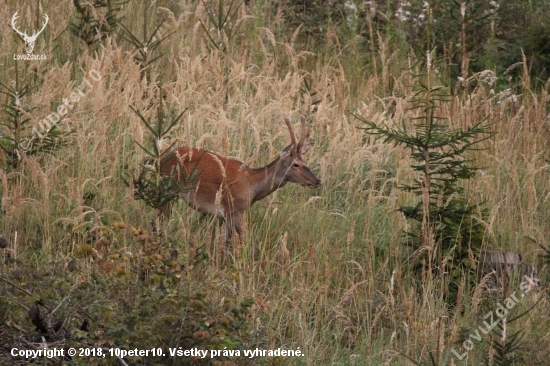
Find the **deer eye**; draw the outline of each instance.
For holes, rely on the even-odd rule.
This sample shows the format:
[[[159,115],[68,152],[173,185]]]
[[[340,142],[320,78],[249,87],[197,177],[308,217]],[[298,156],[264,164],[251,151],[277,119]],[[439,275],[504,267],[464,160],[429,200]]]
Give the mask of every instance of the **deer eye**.
[[[301,166],[297,163],[293,163],[293,167],[295,168],[299,168]]]

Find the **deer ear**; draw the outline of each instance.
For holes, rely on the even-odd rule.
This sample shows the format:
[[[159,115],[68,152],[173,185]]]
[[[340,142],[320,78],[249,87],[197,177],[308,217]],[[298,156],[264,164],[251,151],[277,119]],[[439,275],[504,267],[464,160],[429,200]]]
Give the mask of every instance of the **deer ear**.
[[[289,144],[280,154],[280,159],[284,159],[291,154],[294,148],[294,144]]]
[[[310,148],[314,145],[314,141],[309,141],[305,143],[301,148],[300,154],[303,155],[305,155]]]

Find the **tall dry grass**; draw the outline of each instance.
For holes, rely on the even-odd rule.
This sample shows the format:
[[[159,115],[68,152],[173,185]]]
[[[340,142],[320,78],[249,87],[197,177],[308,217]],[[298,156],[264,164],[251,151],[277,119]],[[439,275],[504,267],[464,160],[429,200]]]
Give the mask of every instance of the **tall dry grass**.
[[[205,277],[218,284],[218,294],[239,298],[253,296],[264,305],[251,322],[266,333],[267,347],[300,348],[306,355],[304,360],[282,360],[282,364],[397,365],[410,363],[398,353],[425,360],[432,351],[442,364],[478,365],[483,348],[479,344],[463,362],[451,356],[450,348],[460,349],[462,332],[477,327],[481,314],[468,311],[481,294],[461,294],[462,309],[453,312],[446,307],[436,280],[418,293],[416,284],[405,269],[401,232],[410,225],[396,209],[400,203],[414,199],[396,187],[414,178],[407,152],[364,135],[347,111],[352,110],[378,123],[395,124],[416,116],[409,103],[414,81],[407,69],[411,62],[388,41],[382,40],[378,58],[382,71],[372,76],[356,61],[362,59],[361,48],[336,44],[334,38],[327,39],[328,52],[317,54],[300,49],[300,44],[280,31],[284,26],[280,13],[262,17],[262,6],[242,7],[240,31],[225,54],[209,49],[198,19],[204,19],[204,5],[190,1],[158,1],[156,19],[167,19],[162,32],[176,31],[161,48],[165,54],[152,69],[153,79],[163,81],[164,103],[178,112],[189,108],[171,139],[179,144],[199,147],[241,160],[254,167],[264,166],[290,141],[283,120],[287,115],[296,123],[299,114],[308,115],[315,147],[307,156],[308,164],[324,183],[319,192],[289,185],[253,206],[248,217],[249,237],[241,259],[224,266],[217,219],[201,220],[198,214],[180,203],[167,225],[167,246],[180,250],[189,259],[183,281],[201,281]],[[118,37],[110,37],[96,49],[88,49],[66,31],[72,11],[72,1],[42,4],[51,19],[44,36],[38,38],[36,49],[48,54],[48,62],[19,63],[28,77],[37,79],[37,88],[23,102],[34,122],[44,117],[78,86],[90,69],[98,70],[103,77],[63,120],[62,128],[71,132],[55,154],[23,158],[20,171],[1,170],[1,234],[11,242],[10,253],[30,267],[40,267],[57,260],[69,262],[81,244],[116,220],[149,230],[155,213],[132,197],[132,191],[122,183],[122,172],[136,169],[144,156],[135,144],[148,142],[148,133],[128,105],[136,106],[146,117],[155,113],[157,86],[141,81],[139,68],[132,60],[132,48]],[[473,155],[481,169],[467,187],[470,195],[488,208],[487,249],[521,252],[527,262],[537,264],[538,244],[547,245],[550,236],[549,211],[547,91],[533,92],[525,84],[516,97],[506,92],[491,93],[491,87],[482,84],[454,95],[443,110],[453,126],[468,126],[486,117],[497,134]],[[526,336],[522,347],[533,365],[543,365],[548,357],[548,305],[544,301],[520,321]],[[0,23],[0,80],[12,86],[14,81],[13,52],[22,52],[22,44],[5,21]],[[0,10],[0,19],[10,19],[16,9],[21,9],[21,22],[33,25],[33,4],[10,0]],[[142,6],[153,6],[147,3],[134,3],[123,10],[125,24],[131,29],[140,29]],[[113,250],[133,245],[128,238],[113,243]],[[209,260],[193,262],[200,251],[207,251]],[[16,265],[0,264],[0,273],[9,273]],[[302,92],[305,82],[311,83],[314,95]],[[534,300],[528,297],[521,306],[527,308]]]

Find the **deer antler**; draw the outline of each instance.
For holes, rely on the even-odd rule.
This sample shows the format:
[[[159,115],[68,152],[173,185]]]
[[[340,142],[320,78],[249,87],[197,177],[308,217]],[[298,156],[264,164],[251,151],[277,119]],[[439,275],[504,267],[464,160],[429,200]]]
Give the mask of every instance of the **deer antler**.
[[[18,30],[17,26],[16,26],[15,22],[18,17],[18,11],[16,11],[16,12],[13,16],[11,22],[12,27],[24,40],[36,38],[45,28],[49,21],[49,18],[47,14],[44,14],[44,17],[45,21],[42,28],[38,31],[36,31],[31,35],[33,36],[28,36],[25,31],[24,33]]]
[[[12,28],[21,36],[25,43],[25,47],[28,54],[32,53],[36,39],[38,36],[45,28],[48,23],[49,19],[48,15],[46,13],[44,16],[45,21],[42,28],[38,31],[36,31],[31,35],[33,36],[28,36],[25,31],[24,33],[18,30],[17,26],[16,26],[15,22],[18,17],[18,13],[16,10],[16,12],[13,16],[11,22]]]
[[[289,118],[287,118],[289,117],[285,118],[285,122],[289,130],[290,135],[291,139],[291,144],[295,146],[294,147],[296,146],[296,140],[293,128]]]
[[[301,126],[301,136],[297,146],[297,150],[300,154],[302,149],[302,148],[304,145],[305,140],[307,136],[306,117],[303,115],[300,116]]]
[[[24,33],[20,32],[17,27],[15,23],[15,22],[18,17],[18,11],[16,11],[16,12],[13,16],[11,20],[11,24],[13,29],[22,37],[25,39],[27,37],[26,32]]]
[[[37,32],[36,31],[34,35],[33,33],[33,38],[36,35],[40,34],[45,28],[48,23],[49,19],[48,15],[46,14],[44,14],[45,21],[41,30]]]

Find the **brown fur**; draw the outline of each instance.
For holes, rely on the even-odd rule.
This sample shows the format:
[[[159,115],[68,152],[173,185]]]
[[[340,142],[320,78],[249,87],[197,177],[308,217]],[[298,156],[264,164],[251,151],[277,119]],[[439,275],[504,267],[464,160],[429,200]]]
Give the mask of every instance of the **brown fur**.
[[[311,171],[301,156],[309,149],[310,145],[304,145],[305,139],[305,119],[302,115],[302,135],[297,145],[289,120],[287,124],[291,137],[291,145],[287,146],[279,156],[265,167],[254,169],[237,160],[223,157],[211,152],[185,146],[178,149],[165,160],[162,165],[162,172],[167,175],[174,175],[174,180],[180,180],[182,175],[189,176],[195,171],[199,172],[197,178],[191,185],[192,189],[182,193],[182,197],[190,206],[199,211],[219,216],[225,220],[225,235],[228,240],[234,231],[240,236],[244,236],[246,212],[253,203],[267,196],[288,182],[298,183],[313,188],[318,188],[321,182]],[[167,215],[172,207],[170,203],[163,208],[163,212]]]

